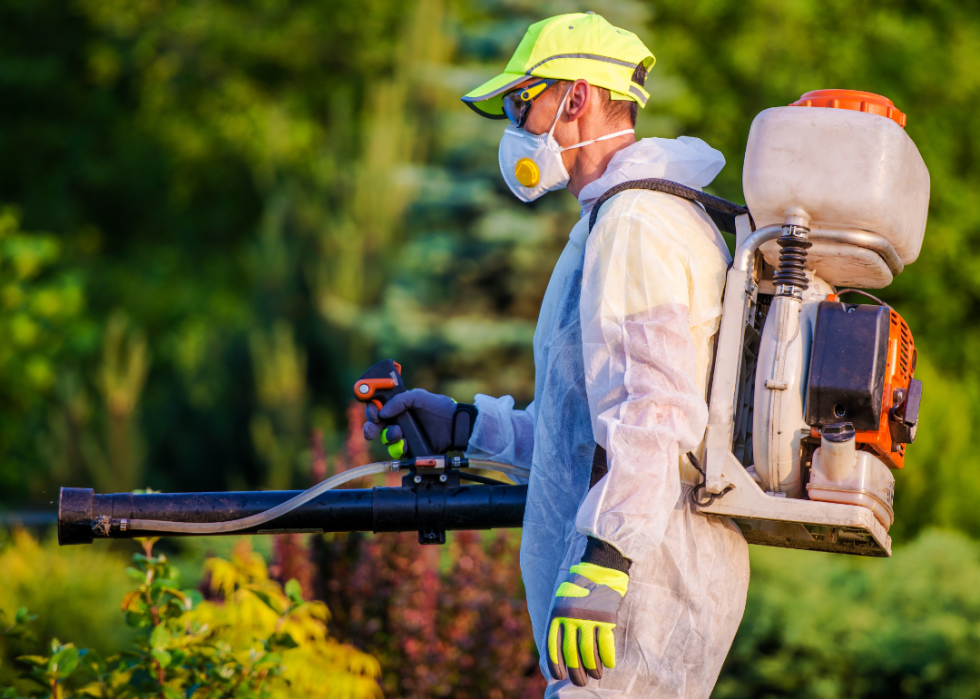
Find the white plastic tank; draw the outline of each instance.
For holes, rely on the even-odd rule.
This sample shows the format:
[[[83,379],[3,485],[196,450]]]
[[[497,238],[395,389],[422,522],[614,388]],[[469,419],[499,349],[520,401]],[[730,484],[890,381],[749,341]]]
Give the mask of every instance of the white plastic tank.
[[[927,219],[930,186],[928,170],[915,145],[904,129],[905,116],[886,98],[870,93],[845,90],[822,90],[808,93],[791,106],[772,108],[759,113],[750,128],[743,174],[743,191],[757,228],[784,223],[789,209],[803,209],[809,217],[811,229],[861,230],[880,234],[890,243],[905,264],[913,262],[920,252]],[[893,277],[884,261],[867,249],[816,241],[808,256],[808,266],[830,284],[876,288],[889,285]],[[768,263],[775,265],[778,260],[778,248],[773,241],[761,249]]]

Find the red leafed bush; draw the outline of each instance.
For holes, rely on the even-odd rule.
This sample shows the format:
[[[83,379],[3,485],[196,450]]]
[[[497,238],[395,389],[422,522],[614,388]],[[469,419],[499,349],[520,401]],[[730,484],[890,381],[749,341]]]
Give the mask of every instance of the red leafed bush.
[[[314,599],[314,591],[313,584],[316,574],[316,569],[311,559],[310,548],[308,542],[309,536],[305,534],[284,534],[275,536],[273,540],[273,560],[269,568],[270,577],[284,584],[292,579],[297,580],[302,591],[303,599],[310,600]]]
[[[475,532],[452,532],[447,547],[419,546],[415,532],[373,535],[339,535],[318,545],[320,593],[332,611],[331,630],[341,639],[370,652],[382,662],[384,695],[404,699],[520,699],[543,696],[544,681],[538,669],[520,575],[517,537],[504,532],[485,537]]]
[[[337,637],[374,655],[382,663],[384,695],[390,699],[531,699],[543,696],[545,682],[538,669],[519,565],[519,537],[516,532],[501,531],[493,533],[449,532],[447,546],[420,546],[415,532],[376,534],[337,534],[313,538],[312,549],[317,574],[313,595],[325,601],[331,611],[330,629]],[[371,460],[362,433],[365,409],[354,401],[348,410],[348,436],[343,450],[333,458],[335,473]],[[322,438],[313,437],[314,471],[326,472]],[[400,485],[399,474],[389,474],[386,485]],[[371,483],[353,484],[349,487],[371,487]]]

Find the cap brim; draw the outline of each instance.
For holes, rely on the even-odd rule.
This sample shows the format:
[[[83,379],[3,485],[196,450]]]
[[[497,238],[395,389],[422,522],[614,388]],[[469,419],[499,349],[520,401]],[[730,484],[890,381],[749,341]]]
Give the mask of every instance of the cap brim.
[[[533,76],[514,73],[502,73],[480,86],[461,98],[463,102],[481,116],[492,119],[505,119],[502,103],[502,95]]]

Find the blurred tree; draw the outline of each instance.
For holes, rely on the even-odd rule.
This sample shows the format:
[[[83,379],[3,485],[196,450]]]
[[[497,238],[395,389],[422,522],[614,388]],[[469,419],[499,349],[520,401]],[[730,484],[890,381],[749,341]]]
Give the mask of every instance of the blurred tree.
[[[39,451],[51,461],[52,475],[64,482],[88,482],[104,492],[131,491],[143,482],[145,446],[138,418],[138,408],[150,363],[149,351],[144,333],[131,328],[126,316],[117,312],[110,317],[103,335],[102,361],[97,368],[97,388],[102,404],[93,403],[74,370],[63,369],[49,417],[48,430],[40,439]]]
[[[252,419],[251,430],[254,447],[268,465],[268,474],[265,480],[266,487],[276,490],[288,489],[300,471],[300,456],[305,453],[306,421],[306,358],[302,350],[296,346],[289,323],[278,321],[269,337],[257,329],[252,331],[250,343],[257,392],[259,412]]]
[[[0,407],[4,411],[0,426],[0,493],[22,491],[32,478],[34,488],[44,485],[44,476],[31,466],[36,464],[32,431],[40,431],[46,421],[46,409],[55,392],[59,363],[75,351],[89,347],[93,340],[93,327],[85,312],[85,292],[83,275],[69,267],[63,258],[63,247],[55,235],[25,232],[20,228],[20,214],[13,208],[1,208],[0,213]]]
[[[103,320],[120,307],[146,331],[155,358],[143,402],[150,480],[157,485],[205,488],[258,480],[265,471],[249,437],[258,397],[248,378],[251,329],[267,333],[281,320],[291,323],[303,348],[317,350],[309,372],[315,397],[331,407],[347,340],[329,335],[311,312],[302,271],[324,222],[303,220],[295,202],[298,189],[343,203],[347,195],[332,194],[332,185],[358,155],[362,105],[374,94],[372,77],[392,72],[393,52],[405,7],[377,0],[357,3],[242,3],[141,5],[119,2],[8,4],[0,8],[0,93],[15,106],[0,114],[0,149],[9,168],[0,168],[0,195],[20,203],[28,220],[52,226],[72,254],[73,267],[93,280],[89,291],[94,317]],[[96,347],[90,343],[57,368],[75,377],[64,382],[77,419],[81,396],[98,389]],[[42,475],[36,429],[18,444],[27,471]],[[26,487],[22,474],[20,490],[4,489],[5,497],[21,497]],[[361,260],[354,257],[343,269],[356,270]],[[346,399],[334,404],[338,418]],[[7,460],[0,469],[18,470]]]
[[[138,331],[127,334],[127,319],[119,313],[111,316],[105,330],[103,357],[100,386],[106,408],[107,426],[107,444],[111,479],[101,487],[111,486],[120,492],[131,491],[143,483],[142,461],[136,436],[137,429],[134,423],[138,401],[148,372],[150,360],[145,336]]]

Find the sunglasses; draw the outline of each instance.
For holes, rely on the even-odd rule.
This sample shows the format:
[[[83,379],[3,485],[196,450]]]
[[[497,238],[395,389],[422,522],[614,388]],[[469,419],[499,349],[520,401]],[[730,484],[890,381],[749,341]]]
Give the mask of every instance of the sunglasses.
[[[533,101],[558,81],[554,79],[544,79],[505,94],[502,99],[503,109],[504,114],[516,128],[522,128],[528,117]]]

